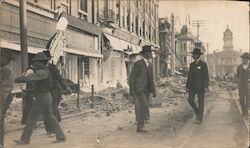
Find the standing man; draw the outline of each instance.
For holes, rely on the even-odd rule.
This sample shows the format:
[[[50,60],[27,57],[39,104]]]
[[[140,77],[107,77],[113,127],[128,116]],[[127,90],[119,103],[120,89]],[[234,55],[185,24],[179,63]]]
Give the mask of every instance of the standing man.
[[[199,124],[202,122],[204,109],[204,96],[207,91],[208,91],[209,81],[208,68],[206,63],[200,59],[200,57],[202,54],[199,48],[194,48],[192,53],[193,55],[192,56],[195,61],[190,64],[190,68],[188,73],[188,77],[186,87],[187,92],[189,93],[188,100],[189,103],[193,109],[196,115],[196,119],[195,123],[198,124]],[[195,95],[199,96],[198,97],[198,106],[196,105],[194,101],[195,99]]]
[[[12,70],[12,69],[9,65],[11,60],[13,60],[13,52],[9,50],[6,50],[0,49],[0,147],[2,148],[4,145],[4,123],[5,115],[10,105],[12,100],[12,96],[11,91],[13,90],[14,82],[14,76]]]
[[[60,121],[61,121],[61,116],[58,107],[62,98],[62,88],[66,90],[68,95],[69,94],[72,92],[71,90],[66,83],[60,74],[59,70],[55,64],[50,62],[48,64],[48,68],[51,74],[52,85],[51,87],[52,103],[52,107],[53,113],[57,120]],[[48,134],[55,133],[52,126],[49,126],[52,124],[49,124],[46,118],[44,119],[45,127],[46,131]],[[48,58],[51,59],[52,57],[50,53],[50,51],[46,50],[47,51],[43,51]]]
[[[250,70],[249,71],[250,66],[249,65],[249,61],[250,57],[248,53],[244,53],[241,57],[242,59],[242,64],[239,65],[237,69],[237,76],[239,92],[239,97],[242,110],[242,116],[247,117],[248,115],[248,74]]]
[[[144,125],[146,121],[149,117],[149,97],[150,93],[153,93],[153,97],[155,97],[156,96],[155,85],[153,77],[153,72],[152,65],[149,61],[152,57],[152,51],[151,46],[146,45],[148,46],[143,46],[142,49],[141,53],[143,57],[142,59],[135,62],[129,78],[129,80],[130,94],[134,97],[135,109],[135,113],[137,121],[137,132],[146,132],[148,131],[144,129]]]
[[[56,139],[57,140],[52,143],[57,143],[66,141],[66,138],[57,120],[53,114],[52,109],[52,101],[51,92],[50,94],[52,83],[51,78],[51,74],[46,66],[49,59],[43,52],[39,52],[35,57],[33,60],[33,65],[35,69],[35,72],[26,76],[22,76],[15,79],[15,82],[20,83],[25,83],[34,82],[34,88],[33,90],[35,98],[35,102],[30,114],[28,120],[21,137],[20,140],[16,140],[14,141],[18,144],[29,144],[30,140],[30,138],[35,127],[35,125],[38,120],[40,115],[41,115],[45,116],[43,117],[49,120],[49,122],[55,130],[56,135]]]

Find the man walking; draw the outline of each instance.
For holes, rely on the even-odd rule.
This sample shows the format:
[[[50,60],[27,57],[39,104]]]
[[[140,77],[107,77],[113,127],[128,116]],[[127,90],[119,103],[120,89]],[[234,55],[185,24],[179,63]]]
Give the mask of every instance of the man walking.
[[[237,69],[237,79],[238,81],[239,97],[242,110],[242,116],[247,117],[248,115],[248,75],[250,70],[249,61],[250,57],[248,53],[245,53],[241,56],[242,60],[242,64],[239,65]]]
[[[134,96],[135,109],[135,113],[137,121],[137,132],[148,132],[144,128],[145,121],[149,118],[149,97],[150,93],[153,93],[153,97],[155,97],[156,96],[155,85],[153,78],[153,74],[152,65],[149,61],[150,58],[152,58],[152,51],[151,46],[143,46],[142,49],[141,53],[143,57],[141,60],[135,62],[129,78],[130,95]]]
[[[14,77],[12,69],[9,65],[11,60],[13,60],[13,52],[9,50],[5,49],[7,50],[0,49],[0,147],[2,148],[4,145],[4,123],[5,115],[10,105],[12,100],[12,96],[11,91],[13,90],[14,82]]]
[[[55,130],[57,140],[53,142],[56,143],[62,142],[66,140],[66,138],[57,120],[53,114],[52,111],[52,99],[50,91],[51,91],[51,75],[49,71],[46,66],[49,59],[43,52],[39,52],[41,53],[37,53],[37,54],[33,60],[33,65],[35,69],[35,72],[26,76],[22,76],[15,79],[15,82],[20,83],[34,82],[34,88],[33,90],[35,98],[35,102],[30,114],[28,120],[21,137],[20,140],[16,140],[14,141],[18,144],[29,144],[30,140],[30,138],[35,127],[35,125],[38,120],[40,115],[41,115],[45,116],[43,117],[49,120],[49,122]]]
[[[60,74],[59,70],[55,64],[49,62],[48,64],[48,68],[51,74],[52,86],[51,86],[52,104],[52,110],[54,115],[58,121],[61,121],[61,116],[58,107],[62,98],[62,88],[67,91],[67,94],[69,94],[72,92],[71,90],[63,79],[61,75]],[[45,117],[44,122],[46,131],[48,134],[55,133],[52,126],[48,122],[46,118]],[[50,51],[46,50],[47,51],[43,51],[48,58],[51,59],[52,57],[50,53]]]
[[[196,115],[196,119],[195,123],[198,124],[202,122],[204,109],[204,96],[207,91],[208,91],[209,81],[208,68],[206,63],[200,59],[200,57],[202,54],[199,48],[194,48],[192,53],[193,55],[192,56],[195,61],[190,64],[190,68],[188,73],[188,77],[186,87],[188,94],[189,92],[188,101],[189,103],[193,109]],[[195,103],[195,95],[199,96],[198,97],[198,107]]]

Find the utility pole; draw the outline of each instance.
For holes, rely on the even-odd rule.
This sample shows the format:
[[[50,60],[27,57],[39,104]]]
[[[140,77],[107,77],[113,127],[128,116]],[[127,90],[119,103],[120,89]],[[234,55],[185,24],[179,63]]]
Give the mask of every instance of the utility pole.
[[[200,34],[199,33],[200,27],[203,26],[204,26],[204,20],[194,20],[193,22],[192,20],[192,25],[197,27],[197,39],[199,39]]]
[[[27,41],[27,12],[26,7],[27,3],[26,0],[19,0],[19,5],[20,5],[19,9],[20,13],[20,35],[21,51],[21,69],[23,73],[28,66],[28,58]]]
[[[175,29],[174,31],[175,25],[174,16],[172,13],[171,18],[171,46],[172,50],[171,55],[171,74],[174,75],[175,75]]]

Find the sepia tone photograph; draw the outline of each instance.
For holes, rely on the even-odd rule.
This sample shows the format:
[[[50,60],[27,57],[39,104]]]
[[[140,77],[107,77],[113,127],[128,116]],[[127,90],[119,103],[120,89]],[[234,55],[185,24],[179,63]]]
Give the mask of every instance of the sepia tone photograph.
[[[152,148],[250,148],[249,116],[250,106],[250,6],[249,1],[171,0],[0,0],[0,148]]]

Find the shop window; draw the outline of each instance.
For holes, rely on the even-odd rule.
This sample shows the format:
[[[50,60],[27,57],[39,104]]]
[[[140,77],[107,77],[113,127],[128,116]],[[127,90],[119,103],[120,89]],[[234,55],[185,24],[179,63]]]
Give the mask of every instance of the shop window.
[[[85,58],[87,57],[83,58],[84,70],[84,75],[88,77],[89,77],[90,73],[90,68],[89,67],[90,61],[89,63],[89,58]]]

